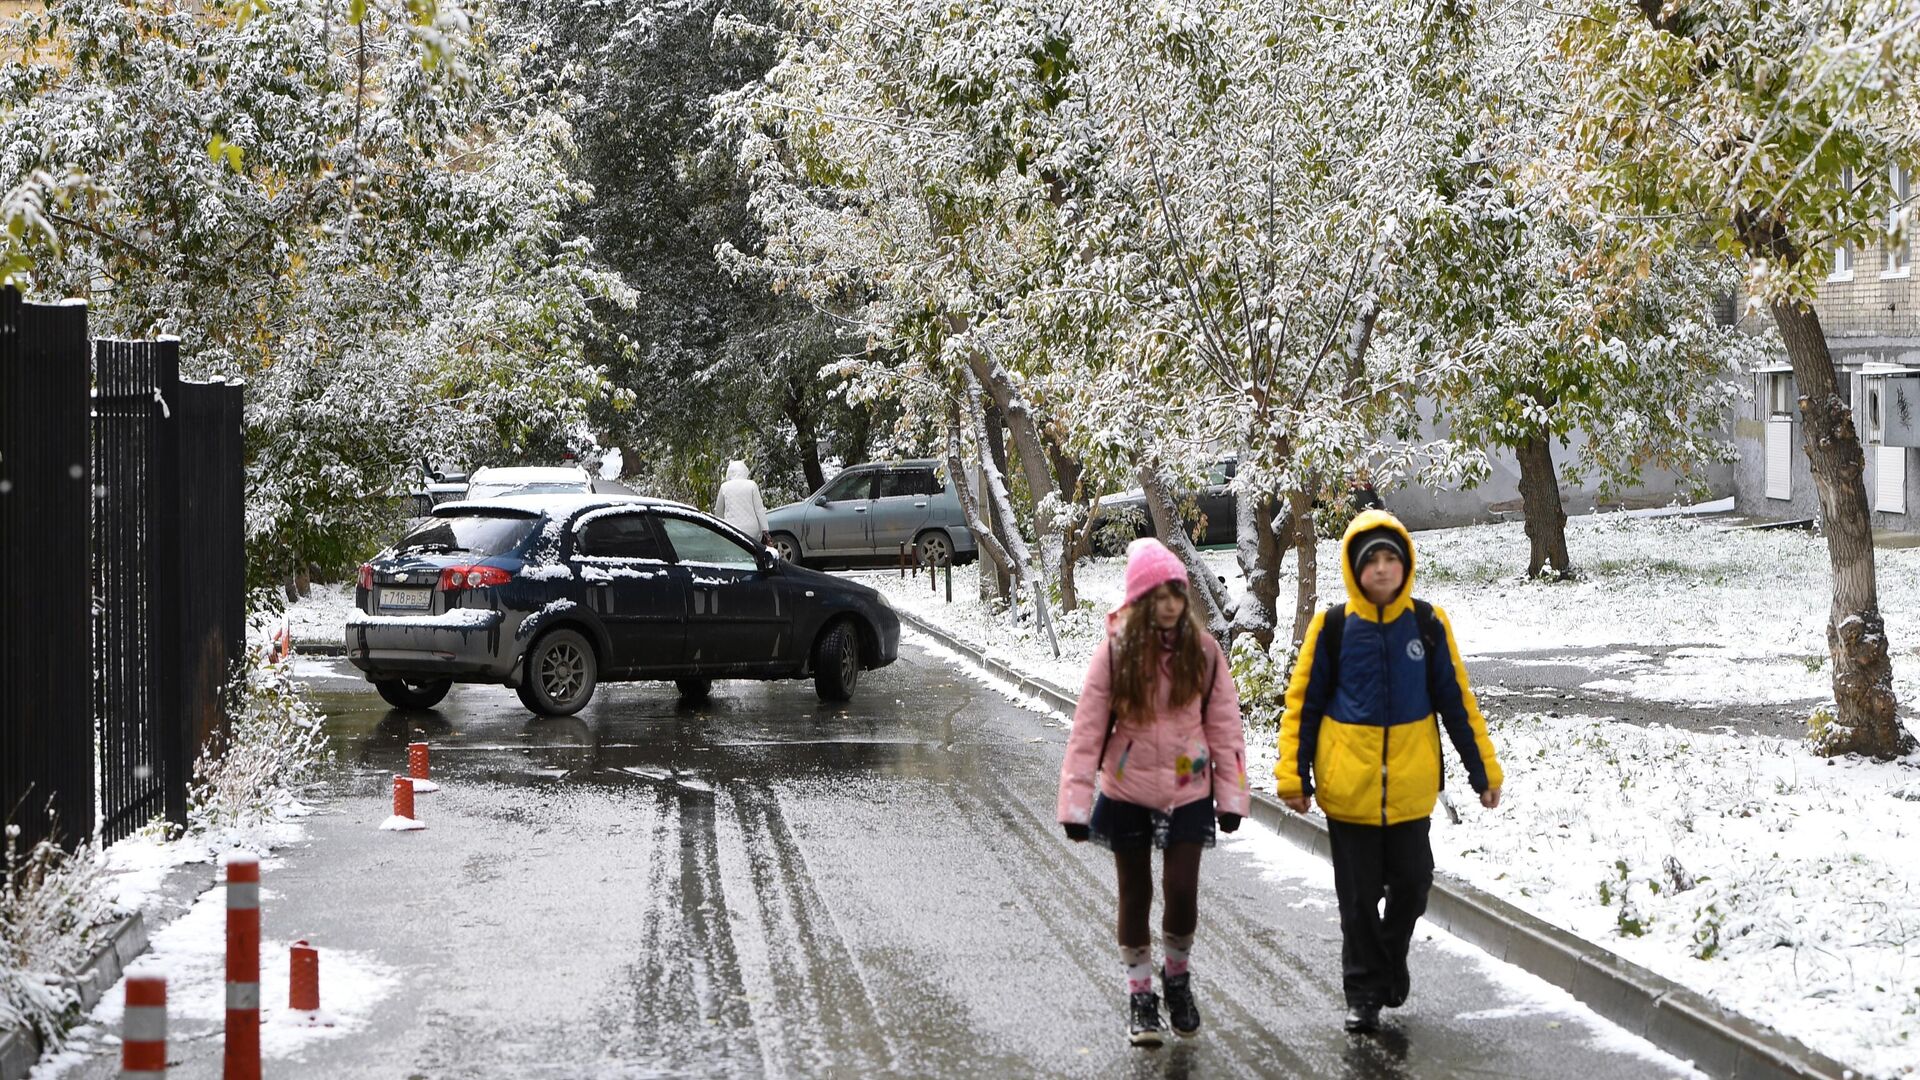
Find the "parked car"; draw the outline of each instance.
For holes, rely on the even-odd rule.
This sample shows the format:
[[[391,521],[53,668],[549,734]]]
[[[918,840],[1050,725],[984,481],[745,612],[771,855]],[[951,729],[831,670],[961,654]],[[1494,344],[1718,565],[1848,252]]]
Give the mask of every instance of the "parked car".
[[[564,493],[445,504],[397,545],[360,567],[356,607],[345,628],[346,653],[390,705],[427,709],[442,699],[454,681],[512,686],[529,709],[543,715],[570,715],[585,706],[601,681],[669,680],[690,699],[706,696],[714,679],[812,678],[822,700],[846,700],[863,672],[896,660],[901,623],[882,594],[863,585],[780,562],[759,544],[717,519],[681,504],[635,497]]]
[[[488,500],[508,495],[583,493],[634,495],[632,489],[618,482],[592,476],[583,467],[570,466],[484,467],[474,471],[468,479],[464,497],[468,501]]]
[[[468,477],[464,472],[448,471],[423,460],[422,465],[421,481],[409,494],[409,514],[414,517],[424,517],[430,515],[434,506],[464,498],[468,487]]]
[[[1211,464],[1206,484],[1195,492],[1175,492],[1176,504],[1190,504],[1183,513],[1183,523],[1189,536],[1197,545],[1234,544],[1237,533],[1237,507],[1231,483],[1236,471],[1237,457],[1224,457]],[[1100,497],[1094,508],[1094,541],[1096,550],[1109,554],[1122,550],[1128,541],[1139,536],[1158,536],[1142,489],[1133,489],[1126,492]]]
[[[957,492],[942,463],[931,458],[856,465],[845,470],[807,499],[770,510],[767,520],[773,549],[785,560],[808,565],[890,564],[898,560],[902,544],[910,544],[924,563],[965,563],[978,556],[974,538],[966,525]]]

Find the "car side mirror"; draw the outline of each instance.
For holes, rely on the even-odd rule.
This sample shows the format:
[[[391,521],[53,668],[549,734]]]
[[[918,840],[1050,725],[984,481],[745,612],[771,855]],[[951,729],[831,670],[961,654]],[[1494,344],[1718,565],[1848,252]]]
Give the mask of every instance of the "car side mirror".
[[[825,507],[830,504],[830,500],[825,495],[815,496],[813,501],[816,506]]]

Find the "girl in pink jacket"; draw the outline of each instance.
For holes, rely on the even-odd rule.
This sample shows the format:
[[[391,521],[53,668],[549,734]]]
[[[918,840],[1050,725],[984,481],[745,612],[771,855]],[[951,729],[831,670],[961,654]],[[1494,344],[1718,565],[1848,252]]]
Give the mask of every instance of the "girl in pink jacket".
[[[1237,691],[1221,649],[1187,601],[1189,579],[1179,559],[1157,539],[1137,539],[1128,549],[1125,604],[1109,615],[1107,643],[1094,653],[1081,691],[1062,770],[1056,814],[1071,841],[1093,840],[1114,853],[1118,888],[1117,937],[1126,971],[1130,1042],[1141,1047],[1162,1043],[1160,1009],[1152,984],[1149,914],[1152,900],[1151,848],[1163,850],[1162,984],[1172,1029],[1185,1038],[1200,1028],[1188,961],[1197,922],[1198,874],[1202,850],[1213,845],[1216,814],[1221,831],[1234,832],[1248,807],[1244,741]]]

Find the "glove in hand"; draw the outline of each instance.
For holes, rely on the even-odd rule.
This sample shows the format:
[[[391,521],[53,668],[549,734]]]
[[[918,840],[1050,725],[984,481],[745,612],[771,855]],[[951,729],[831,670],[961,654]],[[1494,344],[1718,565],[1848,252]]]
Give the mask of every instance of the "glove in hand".
[[[1222,812],[1218,818],[1220,831],[1231,834],[1237,830],[1242,820],[1242,815]]]
[[[1063,823],[1065,834],[1070,841],[1077,842],[1086,842],[1090,837],[1090,828],[1087,824],[1071,823]]]

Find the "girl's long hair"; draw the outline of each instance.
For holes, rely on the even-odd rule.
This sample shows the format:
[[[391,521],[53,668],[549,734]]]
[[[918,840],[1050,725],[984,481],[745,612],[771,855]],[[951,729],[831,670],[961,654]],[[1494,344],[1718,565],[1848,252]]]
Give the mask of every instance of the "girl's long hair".
[[[1151,614],[1157,588],[1126,608],[1115,635],[1111,698],[1116,715],[1122,723],[1145,724],[1156,719],[1154,689],[1158,679],[1163,646]],[[1170,669],[1169,707],[1179,707],[1200,697],[1207,685],[1209,656],[1200,639],[1208,633],[1189,596],[1185,611],[1173,630]],[[1175,582],[1166,586],[1187,595],[1183,584]]]

